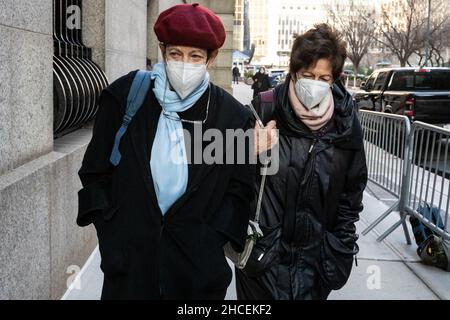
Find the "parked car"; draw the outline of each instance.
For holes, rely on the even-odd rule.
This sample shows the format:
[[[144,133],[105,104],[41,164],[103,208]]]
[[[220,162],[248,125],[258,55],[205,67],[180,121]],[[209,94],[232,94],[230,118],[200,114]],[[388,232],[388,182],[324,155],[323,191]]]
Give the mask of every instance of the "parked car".
[[[281,69],[279,70],[271,69],[273,70],[269,70],[270,75],[278,75],[285,76],[286,72],[286,71]]]
[[[355,75],[353,71],[353,70],[344,69],[343,72],[341,76],[345,78],[349,77],[347,78],[353,79]],[[366,77],[366,75],[359,73],[356,74],[356,79],[359,79],[364,80]]]
[[[279,75],[271,75],[270,77],[269,75],[270,88],[274,88],[279,84],[281,83],[281,80]]]
[[[360,85],[360,90],[355,93],[354,97],[359,108],[363,109],[383,112],[404,115],[408,116],[413,121],[421,121],[433,124],[445,124],[450,123],[450,68],[390,68],[377,70],[364,82]]]
[[[285,70],[270,70],[269,73],[270,87],[273,88],[285,81],[285,80],[287,73]]]

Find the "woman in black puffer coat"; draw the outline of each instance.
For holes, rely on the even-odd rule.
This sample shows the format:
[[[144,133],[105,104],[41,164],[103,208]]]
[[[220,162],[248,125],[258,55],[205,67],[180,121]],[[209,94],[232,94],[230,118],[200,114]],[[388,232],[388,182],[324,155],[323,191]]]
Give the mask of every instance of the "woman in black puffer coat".
[[[260,222],[264,237],[259,240],[245,269],[236,271],[237,294],[239,300],[282,299],[294,300],[301,299],[326,299],[331,291],[339,289],[348,281],[354,258],[358,250],[355,224],[363,208],[362,199],[367,180],[367,171],[364,151],[362,130],[357,115],[357,110],[352,98],[339,79],[346,56],[345,42],[327,24],[317,26],[295,40],[291,56],[290,74],[285,83],[277,87],[272,95],[262,94],[252,102],[264,123],[271,121],[267,127],[276,126],[279,130],[279,169],[277,174],[267,177],[263,198]]]

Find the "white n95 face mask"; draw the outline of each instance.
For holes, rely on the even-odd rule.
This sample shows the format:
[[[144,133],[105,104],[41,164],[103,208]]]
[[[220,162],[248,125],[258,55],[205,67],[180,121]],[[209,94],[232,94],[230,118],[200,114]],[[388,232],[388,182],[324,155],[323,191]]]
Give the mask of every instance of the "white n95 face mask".
[[[310,110],[321,103],[327,96],[330,92],[331,88],[329,84],[325,82],[317,80],[305,79],[299,79],[296,83],[295,87],[297,96],[303,105]]]
[[[205,78],[207,71],[206,64],[194,64],[175,61],[167,61],[166,65],[167,75],[171,85],[180,97],[183,100],[197,88],[198,88]]]

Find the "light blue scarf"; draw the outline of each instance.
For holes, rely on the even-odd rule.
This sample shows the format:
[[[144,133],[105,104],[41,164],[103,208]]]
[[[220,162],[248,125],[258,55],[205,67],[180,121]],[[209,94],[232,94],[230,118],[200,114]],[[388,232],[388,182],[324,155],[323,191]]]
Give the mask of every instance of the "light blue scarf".
[[[184,138],[182,122],[174,119],[179,119],[177,112],[182,112],[187,110],[193,106],[200,98],[208,88],[209,84],[209,74],[207,73],[204,80],[199,87],[183,100],[179,97],[177,93],[169,89],[165,65],[163,62],[155,65],[152,71],[152,79],[155,79],[154,92],[157,99],[163,110],[162,111],[159,120],[157,130],[152,149],[150,165],[154,186],[158,201],[163,216],[169,209],[186,191],[188,182],[188,170],[186,148]]]

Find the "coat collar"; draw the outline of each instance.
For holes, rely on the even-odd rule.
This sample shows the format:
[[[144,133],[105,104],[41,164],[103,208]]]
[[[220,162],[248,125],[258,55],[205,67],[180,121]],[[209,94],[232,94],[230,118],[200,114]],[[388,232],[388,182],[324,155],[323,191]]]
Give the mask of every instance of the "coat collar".
[[[138,162],[142,178],[150,197],[153,207],[162,215],[161,211],[159,207],[151,173],[150,162],[151,152],[156,132],[157,126],[162,109],[154,96],[152,90],[149,90],[141,111],[138,113],[128,129],[130,133],[134,152]],[[211,85],[211,126],[223,131],[234,126],[242,126],[241,121],[247,120],[234,115],[230,119],[230,112],[220,112],[226,109],[219,106],[224,103],[224,92],[218,87]],[[167,217],[175,213],[185,202],[191,195],[197,191],[199,186],[207,175],[217,164],[212,165],[202,164],[190,182],[186,191],[172,206],[164,216]],[[229,120],[234,119],[234,122]]]
[[[335,123],[335,129],[323,135],[318,139],[328,144],[334,144],[342,148],[349,149],[359,149],[361,145],[360,141],[362,137],[362,132],[357,115],[357,111],[356,106],[351,95],[346,89],[341,80],[337,80],[333,85],[332,90],[335,108],[333,119]],[[316,137],[308,127],[300,121],[291,108],[288,96],[288,92],[290,77],[288,76],[285,83],[279,86],[275,90],[275,99],[277,107],[275,111],[275,117],[279,123],[277,124],[282,134],[293,136],[299,136],[306,137],[310,139],[316,139]]]
[[[143,181],[149,195],[154,208],[162,215],[157,199],[150,168],[150,158],[151,150],[156,132],[158,120],[162,109],[159,105],[149,106],[151,91],[150,89],[142,108],[142,113],[138,112],[128,129],[130,133],[132,145],[139,167]]]

